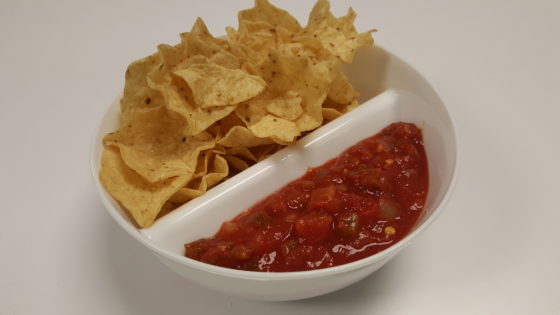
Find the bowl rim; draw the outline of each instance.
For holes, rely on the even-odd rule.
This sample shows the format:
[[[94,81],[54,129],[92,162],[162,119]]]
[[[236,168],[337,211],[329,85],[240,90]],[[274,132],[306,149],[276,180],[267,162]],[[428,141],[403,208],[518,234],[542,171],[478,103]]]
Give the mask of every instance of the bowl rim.
[[[376,43],[377,48],[381,49],[405,65],[411,70],[433,90],[434,95],[443,106],[446,117],[449,121],[450,128],[455,154],[451,170],[451,180],[446,188],[442,198],[435,206],[434,210],[429,217],[403,238],[389,247],[377,253],[359,260],[341,265],[320,269],[302,271],[280,272],[265,272],[238,270],[212,265],[194,260],[161,248],[144,236],[141,231],[123,218],[107,198],[111,198],[100,182],[98,175],[99,168],[97,164],[97,149],[98,141],[102,138],[101,131],[102,123],[110,113],[113,106],[121,100],[122,91],[115,101],[109,104],[98,118],[90,145],[90,168],[96,189],[106,210],[115,221],[131,236],[149,249],[154,253],[175,263],[208,273],[235,278],[268,281],[273,280],[310,279],[324,276],[344,273],[363,268],[392,256],[405,247],[415,238],[432,224],[439,216],[452,197],[459,177],[460,153],[460,139],[458,135],[456,125],[445,104],[434,86],[429,83],[426,78],[407,62],[389,50]],[[389,88],[380,93],[390,90]]]

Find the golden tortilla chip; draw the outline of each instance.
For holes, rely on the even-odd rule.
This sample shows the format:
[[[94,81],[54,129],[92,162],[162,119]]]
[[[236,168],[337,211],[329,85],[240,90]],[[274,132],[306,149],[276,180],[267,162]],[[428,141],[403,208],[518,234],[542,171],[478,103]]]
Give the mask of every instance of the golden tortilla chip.
[[[205,23],[201,18],[197,18],[192,28],[191,29],[190,33],[197,35],[201,40],[206,41],[210,41],[227,51],[229,48],[229,44],[227,40],[219,38],[215,38],[209,31]],[[182,33],[182,37],[187,37],[186,33]]]
[[[128,117],[131,112],[149,109],[163,105],[163,98],[159,91],[152,89],[147,82],[147,75],[161,64],[158,52],[157,53],[134,62],[130,64],[126,71],[125,80],[125,86],[123,96],[120,101],[121,114],[120,123],[124,125],[128,123]]]
[[[184,203],[205,193],[207,190],[215,185],[228,175],[229,171],[228,164],[224,157],[214,154],[214,159],[212,167],[208,169],[208,173],[201,177],[190,182],[187,186],[180,189],[172,196],[170,198],[171,201],[178,204]]]
[[[299,23],[291,14],[284,10],[278,8],[269,3],[267,0],[255,0],[255,6],[252,8],[247,10],[243,10],[238,13],[238,17],[239,21],[263,22],[275,27],[281,27],[293,33],[297,33],[302,29]]]
[[[333,108],[323,108],[322,111],[324,119],[328,122],[329,121],[331,121],[341,116],[343,113]]]
[[[122,157],[126,165],[137,172],[150,182],[156,182],[171,177],[183,175],[191,177],[194,172],[200,151],[214,147],[215,142],[209,133],[201,133],[195,136],[185,136],[182,132],[184,128],[184,121],[170,117],[164,107],[138,113],[130,120],[130,124],[120,128],[117,132],[107,135],[104,139],[104,144],[119,146]]]
[[[268,22],[257,22],[245,21],[239,20],[239,29],[237,31],[230,27],[226,28],[228,35],[232,42],[238,45],[246,47],[247,49],[243,55],[243,60],[252,60],[255,65],[264,58],[269,51],[277,47],[277,43],[275,34],[269,30],[273,27]]]
[[[208,189],[214,186],[220,182],[224,178],[228,175],[228,165],[224,157],[220,155],[216,154],[214,158],[214,162],[212,166],[209,170],[207,174],[203,177],[203,181],[205,181]]]
[[[246,124],[251,133],[257,138],[269,138],[274,142],[286,145],[294,141],[296,137],[300,135],[297,125],[293,122],[268,114],[265,109],[266,103],[256,99],[246,104],[243,104],[236,109],[236,113],[241,120]],[[234,130],[235,132],[246,133],[243,127],[239,127]],[[228,144],[236,144],[233,146],[239,146],[240,142],[232,142]],[[262,145],[261,144],[255,142],[254,145]]]
[[[238,69],[240,65],[239,60],[231,53],[215,42],[219,39],[214,38],[208,33],[201,36],[196,33],[190,32],[192,33],[181,33],[181,43],[176,46],[180,57],[179,61],[173,64],[173,67],[181,68],[182,63],[188,64],[190,59],[198,56],[207,58],[219,65],[231,69]],[[173,68],[169,68],[170,70],[174,70]]]
[[[241,158],[243,158],[252,162],[257,162],[257,159],[250,150],[246,147],[234,147],[226,149],[226,154],[229,155],[235,156]]]
[[[184,131],[185,135],[195,135],[207,129],[214,123],[225,117],[235,110],[235,105],[204,108],[197,105],[194,101],[194,97],[190,88],[184,80],[164,75],[158,75],[152,71],[153,76],[148,77],[148,81],[153,88],[161,92],[165,101],[165,105],[167,109],[178,114],[184,118],[186,122]]]
[[[340,65],[332,60],[326,61],[312,61],[306,58],[300,57],[295,57],[285,54],[273,52],[270,54],[271,62],[267,64],[270,74],[265,72],[263,76],[267,81],[270,80],[270,92],[285,95],[292,93],[301,98],[302,114],[297,117],[296,124],[300,132],[314,129],[320,126],[322,122],[322,113],[321,108],[329,87],[340,71]],[[276,73],[282,73],[278,76]]]
[[[180,176],[166,179],[156,182],[150,182],[128,167],[123,161],[119,152],[118,148],[109,146],[103,152],[101,163],[100,180],[107,191],[129,211],[138,225],[143,228],[150,226],[166,201],[188,181],[188,176]]]
[[[302,28],[297,20],[287,12],[274,6],[265,0],[256,0],[253,8],[246,10],[240,11],[238,15],[238,22],[239,28],[237,31],[230,27],[226,28],[230,41],[238,47],[232,49],[237,56],[242,56],[243,60],[247,61],[249,65],[249,69],[256,66],[266,59],[266,55],[273,49],[277,48],[284,43],[290,42],[294,34],[301,31]],[[243,45],[249,49],[239,48]]]
[[[270,137],[274,141],[281,144],[288,144],[293,142],[300,134],[296,123],[283,119],[271,115],[267,115],[257,123],[249,125],[249,128],[254,135],[261,138]]]
[[[216,154],[211,150],[207,150],[202,152],[201,152],[198,158],[198,159],[195,171],[192,176],[191,181],[197,178],[199,178],[203,176],[207,173],[208,169],[208,160]]]
[[[218,141],[218,145],[219,144],[225,147],[244,147],[248,148],[272,143],[271,139],[265,138],[261,138],[256,136],[247,128],[243,126],[236,126],[231,128],[225,136]]]
[[[265,145],[257,147],[254,147],[249,149],[258,162],[263,160],[267,158],[269,156],[275,153],[284,147],[278,144],[274,143],[273,144]]]
[[[342,73],[339,74],[331,84],[328,92],[327,97],[333,101],[342,104],[350,104],[358,98],[358,94],[353,87],[346,76]]]
[[[303,112],[302,105],[302,98],[298,92],[290,90],[282,95],[270,100],[266,107],[267,112],[284,119],[293,121],[299,117]]]
[[[358,34],[355,29],[353,24],[357,14],[350,8],[346,16],[335,18],[330,11],[330,4],[328,0],[318,0],[310,13],[308,24],[304,29],[300,36],[305,36],[317,38],[325,49],[329,51],[343,62],[348,63],[352,62],[355,53],[357,49],[371,45],[373,41],[371,34],[373,30]]]
[[[263,79],[257,76],[250,75],[243,71],[238,69],[230,69],[214,64],[209,63],[207,64],[194,64],[185,69],[175,70],[173,73],[187,82],[193,93],[195,102],[203,108],[236,104],[258,95],[264,88],[266,84]]]
[[[236,126],[244,126],[243,122],[235,113],[231,113],[231,114],[225,117],[216,123],[220,128],[223,134],[227,134],[230,130],[232,128]]]
[[[337,118],[358,106],[358,102],[355,98],[348,104],[341,104],[336,102],[331,99],[327,98],[323,105],[323,115],[325,120],[329,121],[333,120]]]
[[[234,169],[238,171],[242,171],[248,168],[249,166],[249,164],[245,161],[235,156],[230,155],[226,155],[225,158],[230,166]]]

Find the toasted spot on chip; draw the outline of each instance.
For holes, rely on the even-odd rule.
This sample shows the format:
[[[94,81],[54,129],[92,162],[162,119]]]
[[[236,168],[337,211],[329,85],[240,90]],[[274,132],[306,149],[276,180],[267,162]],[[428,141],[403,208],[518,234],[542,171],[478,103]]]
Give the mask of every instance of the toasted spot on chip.
[[[128,167],[123,161],[117,147],[108,146],[103,152],[101,160],[100,180],[107,191],[129,211],[138,225],[143,228],[150,226],[166,201],[188,181],[188,176],[181,176],[170,178],[157,182],[150,182]]]

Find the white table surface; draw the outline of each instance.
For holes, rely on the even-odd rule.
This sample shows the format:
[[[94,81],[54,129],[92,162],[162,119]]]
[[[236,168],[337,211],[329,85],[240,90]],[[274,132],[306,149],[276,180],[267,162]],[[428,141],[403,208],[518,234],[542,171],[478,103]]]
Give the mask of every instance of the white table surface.
[[[460,177],[453,199],[434,225],[386,266],[368,278],[344,290],[318,298],[295,302],[273,303],[254,302],[214,293],[176,276],[113,222],[102,206],[92,182],[88,161],[91,136],[103,111],[122,89],[125,68],[129,62],[151,53],[159,43],[177,43],[178,33],[189,30],[196,17],[203,16],[213,34],[223,34],[225,25],[236,25],[236,11],[253,6],[250,0],[222,1],[73,1],[4,0],[0,2],[0,235],[0,314],[430,314],[560,314],[560,101],[560,2],[511,0],[333,1],[333,11],[340,16],[350,4],[358,12],[357,29],[377,28],[376,41],[410,63],[431,82],[448,106],[457,126],[461,143]],[[274,1],[304,23],[313,1]]]

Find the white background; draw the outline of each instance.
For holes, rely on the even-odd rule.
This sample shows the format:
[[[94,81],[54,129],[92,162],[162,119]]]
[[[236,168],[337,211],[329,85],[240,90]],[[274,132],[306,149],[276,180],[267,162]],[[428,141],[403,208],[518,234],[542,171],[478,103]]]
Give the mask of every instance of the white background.
[[[152,53],[158,43],[176,43],[180,32],[189,30],[197,15],[203,17],[214,34],[224,34],[224,26],[236,24],[236,11],[253,6],[251,1],[61,1],[2,0],[0,8],[0,314],[436,314],[560,314],[560,59],[560,2],[519,0],[333,1],[333,13],[341,16],[350,5],[358,12],[357,29],[378,28],[375,40],[407,61],[427,78],[440,94],[456,122],[461,144],[461,165],[459,182],[448,208],[420,238],[374,275],[342,291],[309,300],[280,303],[254,302],[214,293],[176,276],[114,223],[104,210],[94,188],[89,168],[89,146],[97,121],[122,89],[125,69],[131,61]],[[272,1],[289,10],[304,24],[313,1]]]

